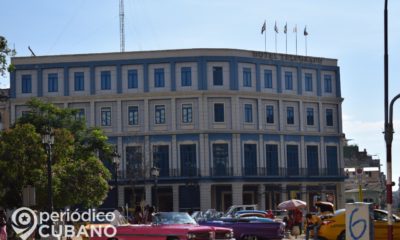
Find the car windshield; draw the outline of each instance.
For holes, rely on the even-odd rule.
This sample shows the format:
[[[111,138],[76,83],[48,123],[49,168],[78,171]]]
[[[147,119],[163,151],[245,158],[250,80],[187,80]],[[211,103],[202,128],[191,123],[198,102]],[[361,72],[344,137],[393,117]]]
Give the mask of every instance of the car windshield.
[[[159,224],[197,224],[194,219],[189,216],[190,215],[186,213],[176,212],[163,212],[155,214],[154,219],[154,223]]]

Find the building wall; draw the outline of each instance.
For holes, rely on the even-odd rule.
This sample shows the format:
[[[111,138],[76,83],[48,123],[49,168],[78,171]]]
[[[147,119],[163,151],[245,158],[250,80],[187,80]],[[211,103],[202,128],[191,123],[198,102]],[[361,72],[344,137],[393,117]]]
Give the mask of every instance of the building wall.
[[[312,202],[313,193],[323,195],[327,193],[335,195],[337,204],[342,205],[342,183],[344,179],[343,169],[341,103],[339,68],[333,59],[298,56],[225,49],[193,49],[162,51],[13,58],[17,71],[11,75],[11,122],[15,121],[26,109],[25,102],[32,97],[41,97],[65,107],[81,109],[89,126],[100,126],[122,153],[119,200],[121,205],[131,200],[126,194],[149,203],[154,203],[153,180],[149,175],[150,166],[156,165],[160,167],[161,173],[157,185],[160,209],[171,210],[206,209],[210,207],[225,210],[229,204],[258,203],[261,208],[276,208],[277,202],[294,196]],[[132,176],[133,156],[140,158],[142,175]],[[192,204],[184,199],[192,194],[198,194],[200,199]],[[54,79],[58,81],[54,89]]]

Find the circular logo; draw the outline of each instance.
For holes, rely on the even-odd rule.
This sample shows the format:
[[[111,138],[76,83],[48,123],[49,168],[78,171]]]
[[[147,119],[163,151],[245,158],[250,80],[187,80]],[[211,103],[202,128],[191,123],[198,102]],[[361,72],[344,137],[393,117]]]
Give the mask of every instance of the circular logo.
[[[38,223],[37,216],[35,212],[31,209],[26,207],[21,207],[14,211],[11,217],[12,225],[12,227],[16,233],[22,240],[26,240],[34,231],[35,230]]]

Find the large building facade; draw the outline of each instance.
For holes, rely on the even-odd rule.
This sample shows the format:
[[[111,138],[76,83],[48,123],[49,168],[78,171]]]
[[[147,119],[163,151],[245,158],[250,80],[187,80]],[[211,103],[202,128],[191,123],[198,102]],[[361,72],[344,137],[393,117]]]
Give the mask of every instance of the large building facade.
[[[121,156],[121,163],[118,168],[118,193],[114,187],[104,205],[112,205],[118,195],[119,205],[132,205],[142,201],[157,204],[160,210],[182,211],[214,208],[222,211],[233,204],[258,204],[261,209],[276,209],[278,202],[291,198],[300,198],[311,204],[317,195],[324,197],[328,195],[337,205],[343,206],[344,175],[342,118],[341,109],[340,72],[335,59],[320,58],[231,49],[189,49],[179,50],[152,51],[12,58],[16,71],[11,74],[10,105],[11,123],[27,110],[26,101],[33,97],[38,97],[62,107],[80,109],[78,117],[85,117],[88,125],[101,127],[109,138],[110,143],[115,144]],[[150,174],[150,169],[155,166],[161,170],[156,180]]]

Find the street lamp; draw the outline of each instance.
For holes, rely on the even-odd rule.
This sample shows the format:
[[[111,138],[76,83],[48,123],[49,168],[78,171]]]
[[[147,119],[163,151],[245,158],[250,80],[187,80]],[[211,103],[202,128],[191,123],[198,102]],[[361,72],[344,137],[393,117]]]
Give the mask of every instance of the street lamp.
[[[155,201],[155,211],[158,211],[158,194],[157,183],[160,171],[160,169],[155,166],[153,166],[150,171],[151,176],[154,178],[154,191],[155,195],[154,193]]]
[[[114,180],[116,188],[116,200],[115,204],[117,210],[118,207],[119,199],[118,178],[118,169],[120,162],[120,157],[121,157],[119,153],[118,154],[117,149],[115,146],[115,148],[111,156],[112,156],[112,161],[114,165]]]
[[[51,213],[53,210],[53,204],[52,185],[52,153],[51,149],[53,144],[54,144],[54,134],[51,128],[46,128],[45,131],[42,136],[42,143],[45,145],[47,154],[47,162],[48,192],[48,205],[50,209],[49,210]]]

